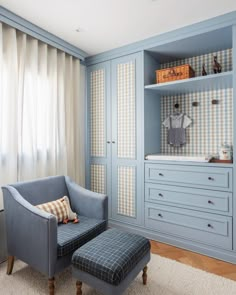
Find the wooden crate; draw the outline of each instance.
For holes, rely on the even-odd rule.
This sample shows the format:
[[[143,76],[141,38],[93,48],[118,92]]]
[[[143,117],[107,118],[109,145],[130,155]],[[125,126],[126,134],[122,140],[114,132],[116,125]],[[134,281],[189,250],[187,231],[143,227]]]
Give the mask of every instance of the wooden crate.
[[[178,80],[186,79],[190,78],[195,77],[195,73],[194,71],[189,64],[185,64],[185,65],[178,66],[164,69],[156,71],[156,77],[157,83],[163,83]]]

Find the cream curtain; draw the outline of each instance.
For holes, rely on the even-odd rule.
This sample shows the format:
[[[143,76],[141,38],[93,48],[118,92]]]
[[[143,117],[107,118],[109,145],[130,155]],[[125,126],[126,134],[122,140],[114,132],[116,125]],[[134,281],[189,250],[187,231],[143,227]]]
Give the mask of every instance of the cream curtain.
[[[85,104],[84,85],[84,67],[80,66],[80,61],[67,54],[10,27],[0,22],[0,185],[17,181],[25,180],[52,175],[64,174],[70,176],[83,186],[85,179],[84,130],[85,126],[84,121]],[[2,205],[0,200],[0,209]]]

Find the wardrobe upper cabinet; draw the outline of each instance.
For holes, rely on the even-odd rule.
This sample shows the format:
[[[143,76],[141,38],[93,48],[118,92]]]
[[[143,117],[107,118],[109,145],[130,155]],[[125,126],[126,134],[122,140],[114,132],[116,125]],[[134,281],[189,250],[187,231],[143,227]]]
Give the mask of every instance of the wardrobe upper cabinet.
[[[110,149],[111,142],[110,103],[110,62],[100,63],[100,64],[88,67],[87,76],[87,88],[88,100],[87,104],[88,124],[88,136],[87,140],[88,144],[88,148],[87,179],[86,178],[87,187],[93,191],[100,193],[107,194],[110,199],[111,193],[111,165],[110,161],[111,157],[111,147]],[[111,202],[109,199],[109,205],[111,208]]]
[[[140,207],[142,194],[141,173],[142,169],[141,164],[141,145],[142,127],[141,123],[142,119],[140,116],[141,112],[141,98],[142,88],[141,75],[142,71],[141,66],[141,54],[138,53],[112,60],[111,64],[112,74],[111,72],[112,80],[111,86],[112,96],[112,218],[131,223],[141,223],[141,209]]]
[[[140,201],[143,196],[142,191],[143,187],[142,182],[142,146],[141,142],[142,132],[141,104],[142,96],[142,84],[141,54],[137,53],[92,66],[88,68],[88,109],[89,116],[88,120],[89,124],[89,167],[87,176],[89,179],[89,183],[88,187],[92,190],[97,192],[106,193],[109,197],[109,216],[113,219],[136,224],[141,224],[141,214]]]

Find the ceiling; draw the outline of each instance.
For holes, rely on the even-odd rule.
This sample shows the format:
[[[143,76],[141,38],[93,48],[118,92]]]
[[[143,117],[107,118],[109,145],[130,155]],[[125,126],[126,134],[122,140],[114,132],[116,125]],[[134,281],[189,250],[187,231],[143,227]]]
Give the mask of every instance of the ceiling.
[[[236,0],[138,0],[42,0],[38,1],[32,0],[0,0],[1,5],[29,21],[48,31],[85,51],[90,55],[92,55],[144,39],[155,35],[169,31],[232,11],[236,10]],[[77,28],[81,32],[76,32]]]

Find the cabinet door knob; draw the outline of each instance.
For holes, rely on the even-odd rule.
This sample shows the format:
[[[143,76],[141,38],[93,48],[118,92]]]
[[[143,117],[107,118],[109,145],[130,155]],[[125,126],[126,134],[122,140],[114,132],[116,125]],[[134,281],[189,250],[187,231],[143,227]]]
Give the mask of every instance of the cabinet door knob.
[[[110,144],[110,141],[107,141],[107,144]]]
[[[210,224],[208,224],[209,229],[210,228],[212,228],[214,227]]]
[[[212,204],[214,203],[210,200],[208,200],[208,204]]]
[[[161,197],[163,197],[163,194],[159,193],[158,195]]]
[[[158,214],[159,217],[163,217],[161,213]]]
[[[213,181],[215,179],[211,177],[208,177],[208,181],[209,180]]]
[[[115,142],[116,141],[112,141],[113,145]]]
[[[165,176],[161,173],[159,173],[159,176]]]

